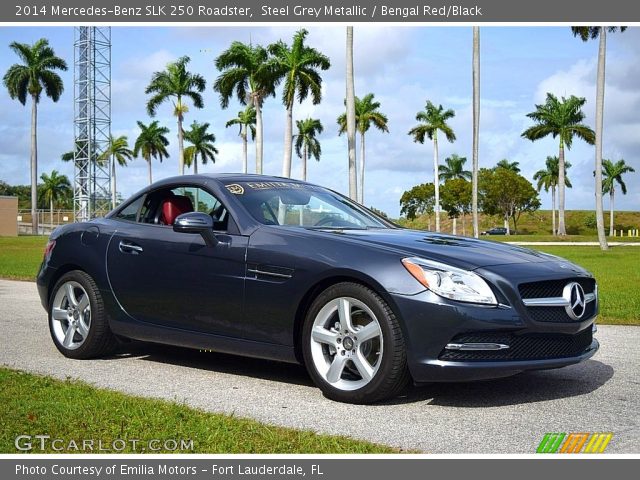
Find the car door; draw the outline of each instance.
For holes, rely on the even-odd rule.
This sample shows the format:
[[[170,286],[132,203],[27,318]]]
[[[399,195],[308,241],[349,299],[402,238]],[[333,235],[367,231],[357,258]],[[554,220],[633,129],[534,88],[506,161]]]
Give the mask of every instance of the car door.
[[[193,186],[179,186],[148,194],[135,222],[123,221],[122,226],[112,235],[107,254],[107,268],[112,291],[124,310],[136,320],[168,327],[235,337],[242,337],[242,307],[245,277],[245,255],[249,238],[239,235],[234,222],[222,204],[209,191]],[[163,225],[160,210],[164,196],[178,195],[191,198],[193,209],[222,216],[214,228],[219,244],[208,247],[200,235],[174,232],[171,225]]]

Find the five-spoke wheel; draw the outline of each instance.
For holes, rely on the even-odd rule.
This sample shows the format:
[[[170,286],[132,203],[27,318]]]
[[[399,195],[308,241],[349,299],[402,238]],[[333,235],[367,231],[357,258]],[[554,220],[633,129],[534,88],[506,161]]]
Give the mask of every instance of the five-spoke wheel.
[[[110,331],[101,295],[94,281],[87,273],[75,270],[64,274],[57,282],[50,297],[49,308],[49,325],[52,338],[58,350],[66,356],[72,358],[90,358],[103,355],[111,351],[116,344],[116,339]]]
[[[309,373],[328,397],[341,401],[360,403],[370,403],[392,396],[404,387],[408,378],[403,338],[395,316],[387,304],[373,291],[361,285],[353,283],[342,283],[330,287],[317,297],[309,309],[303,333],[303,353]]]

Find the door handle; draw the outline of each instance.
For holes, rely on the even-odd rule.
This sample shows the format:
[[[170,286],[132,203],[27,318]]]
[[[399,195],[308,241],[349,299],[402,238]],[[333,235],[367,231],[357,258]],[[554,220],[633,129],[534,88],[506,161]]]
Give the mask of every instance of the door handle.
[[[119,243],[119,250],[123,253],[127,253],[136,254],[136,255],[143,252],[143,248],[141,246],[122,240]]]

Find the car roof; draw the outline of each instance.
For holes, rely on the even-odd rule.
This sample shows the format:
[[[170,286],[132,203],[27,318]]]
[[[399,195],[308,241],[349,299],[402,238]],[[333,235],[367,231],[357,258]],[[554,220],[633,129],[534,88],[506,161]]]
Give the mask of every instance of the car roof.
[[[171,184],[182,181],[187,180],[191,181],[198,180],[205,182],[209,180],[215,180],[221,183],[240,182],[277,182],[308,183],[295,179],[277,176],[253,174],[233,173],[201,173],[203,174],[187,175],[166,178],[156,182],[153,185]]]

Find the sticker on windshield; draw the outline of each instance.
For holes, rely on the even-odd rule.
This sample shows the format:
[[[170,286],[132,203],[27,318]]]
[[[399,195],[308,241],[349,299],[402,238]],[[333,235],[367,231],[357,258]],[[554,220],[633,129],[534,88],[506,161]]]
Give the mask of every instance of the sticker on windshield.
[[[244,189],[241,185],[237,184],[228,184],[230,185],[225,185],[229,192],[236,195],[240,195],[244,194]]]

